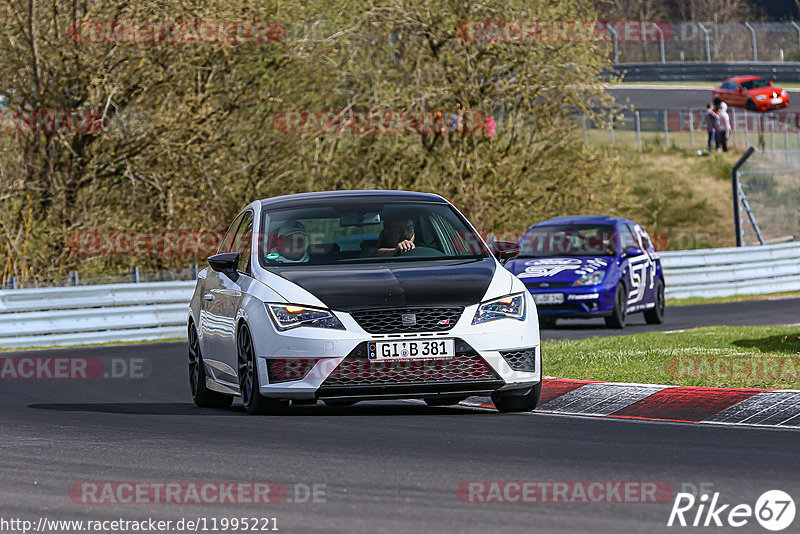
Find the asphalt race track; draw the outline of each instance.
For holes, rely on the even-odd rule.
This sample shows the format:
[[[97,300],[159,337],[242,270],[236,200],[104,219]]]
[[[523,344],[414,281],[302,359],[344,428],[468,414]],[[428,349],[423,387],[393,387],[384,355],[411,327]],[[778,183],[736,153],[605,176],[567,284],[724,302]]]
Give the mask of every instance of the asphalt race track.
[[[299,407],[286,416],[248,417],[238,405],[230,409],[197,409],[190,401],[183,342],[0,354],[0,358],[24,356],[79,356],[102,359],[106,369],[119,368],[115,362],[136,363],[134,376],[88,380],[0,380],[0,518],[101,520],[257,517],[276,518],[280,532],[421,532],[547,532],[638,533],[682,530],[666,527],[673,497],[654,503],[475,503],[456,495],[460,483],[471,481],[653,481],[670,484],[674,491],[703,487],[719,494],[720,503],[753,505],[764,490],[779,489],[800,497],[800,446],[797,431],[574,417],[538,413],[502,415],[479,407],[429,408],[416,401],[359,404],[351,408]],[[219,504],[84,504],[72,500],[69,488],[85,481],[146,482],[279,482],[288,490],[286,502],[267,505]],[[667,328],[680,328],[693,323],[758,324],[797,322],[800,299],[669,309]],[[317,484],[321,491],[317,502],[304,502],[305,488]],[[546,337],[587,334],[588,330],[546,330]],[[753,518],[740,532],[764,532]]]
[[[712,95],[711,84],[707,89],[684,89],[665,86],[661,88],[616,88],[607,90],[615,99],[617,106],[632,106],[636,109],[659,109],[676,110],[705,109],[706,104],[712,101]],[[790,97],[790,104],[788,108],[784,108],[785,111],[796,111],[800,109],[800,104],[798,100],[800,93],[796,90],[788,90]]]

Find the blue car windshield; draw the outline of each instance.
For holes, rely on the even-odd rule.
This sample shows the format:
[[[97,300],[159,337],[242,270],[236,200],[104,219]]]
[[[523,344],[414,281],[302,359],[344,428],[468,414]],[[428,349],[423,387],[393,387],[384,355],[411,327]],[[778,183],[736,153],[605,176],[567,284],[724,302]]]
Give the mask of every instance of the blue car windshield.
[[[259,262],[264,267],[288,267],[308,265],[326,265],[486,258],[491,255],[482,239],[450,205],[438,203],[410,202],[378,203],[350,199],[346,202],[338,202],[323,206],[316,205],[286,209],[271,210],[262,214],[259,240]]]
[[[524,234],[520,245],[521,251],[518,257],[586,256],[612,256],[616,254],[615,237],[614,227],[607,225],[554,225],[548,226],[534,227]]]

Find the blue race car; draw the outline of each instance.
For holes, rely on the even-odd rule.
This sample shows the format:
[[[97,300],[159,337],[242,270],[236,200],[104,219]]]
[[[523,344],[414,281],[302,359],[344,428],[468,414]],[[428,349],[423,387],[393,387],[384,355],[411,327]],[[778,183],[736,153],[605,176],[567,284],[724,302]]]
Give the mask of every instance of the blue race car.
[[[554,326],[557,318],[604,317],[608,327],[624,328],[628,314],[642,311],[648,324],[659,324],[663,322],[665,307],[665,284],[660,259],[647,233],[636,223],[627,219],[596,215],[555,217],[532,226],[524,233],[520,245],[520,254],[505,266],[524,282],[536,302],[542,326]]]

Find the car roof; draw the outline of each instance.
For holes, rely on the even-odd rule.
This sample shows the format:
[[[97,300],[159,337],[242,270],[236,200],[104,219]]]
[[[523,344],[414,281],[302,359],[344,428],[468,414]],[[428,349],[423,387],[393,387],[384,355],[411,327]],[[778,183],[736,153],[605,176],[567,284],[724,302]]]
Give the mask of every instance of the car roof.
[[[758,79],[763,79],[759,76],[755,75],[744,75],[740,76],[737,76],[726,79],[723,83],[731,81],[740,82],[744,81],[748,81]]]
[[[339,191],[325,191],[293,194],[274,197],[261,200],[262,209],[271,209],[301,206],[323,206],[332,201],[340,202],[350,200],[369,200],[377,202],[423,202],[443,204],[447,204],[446,200],[438,194],[407,191],[391,190],[341,190]]]
[[[627,221],[627,219],[623,219],[606,215],[570,215],[566,216],[557,216],[535,224],[534,226],[558,225],[571,224],[612,224],[616,221]]]

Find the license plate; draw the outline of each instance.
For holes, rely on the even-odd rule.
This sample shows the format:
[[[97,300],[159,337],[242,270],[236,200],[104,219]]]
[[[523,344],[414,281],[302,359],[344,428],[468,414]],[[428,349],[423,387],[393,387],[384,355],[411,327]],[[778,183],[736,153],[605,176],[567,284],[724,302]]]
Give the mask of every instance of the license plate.
[[[772,98],[770,102],[774,105],[774,104],[778,104],[782,103],[782,98],[778,97],[779,98]]]
[[[370,360],[394,360],[417,359],[434,359],[451,358],[455,356],[454,339],[432,339],[430,340],[401,340],[382,342],[372,342],[368,343],[368,355]]]
[[[562,304],[564,301],[564,293],[539,293],[537,294],[533,294],[534,300],[535,303],[544,305],[553,304]]]

